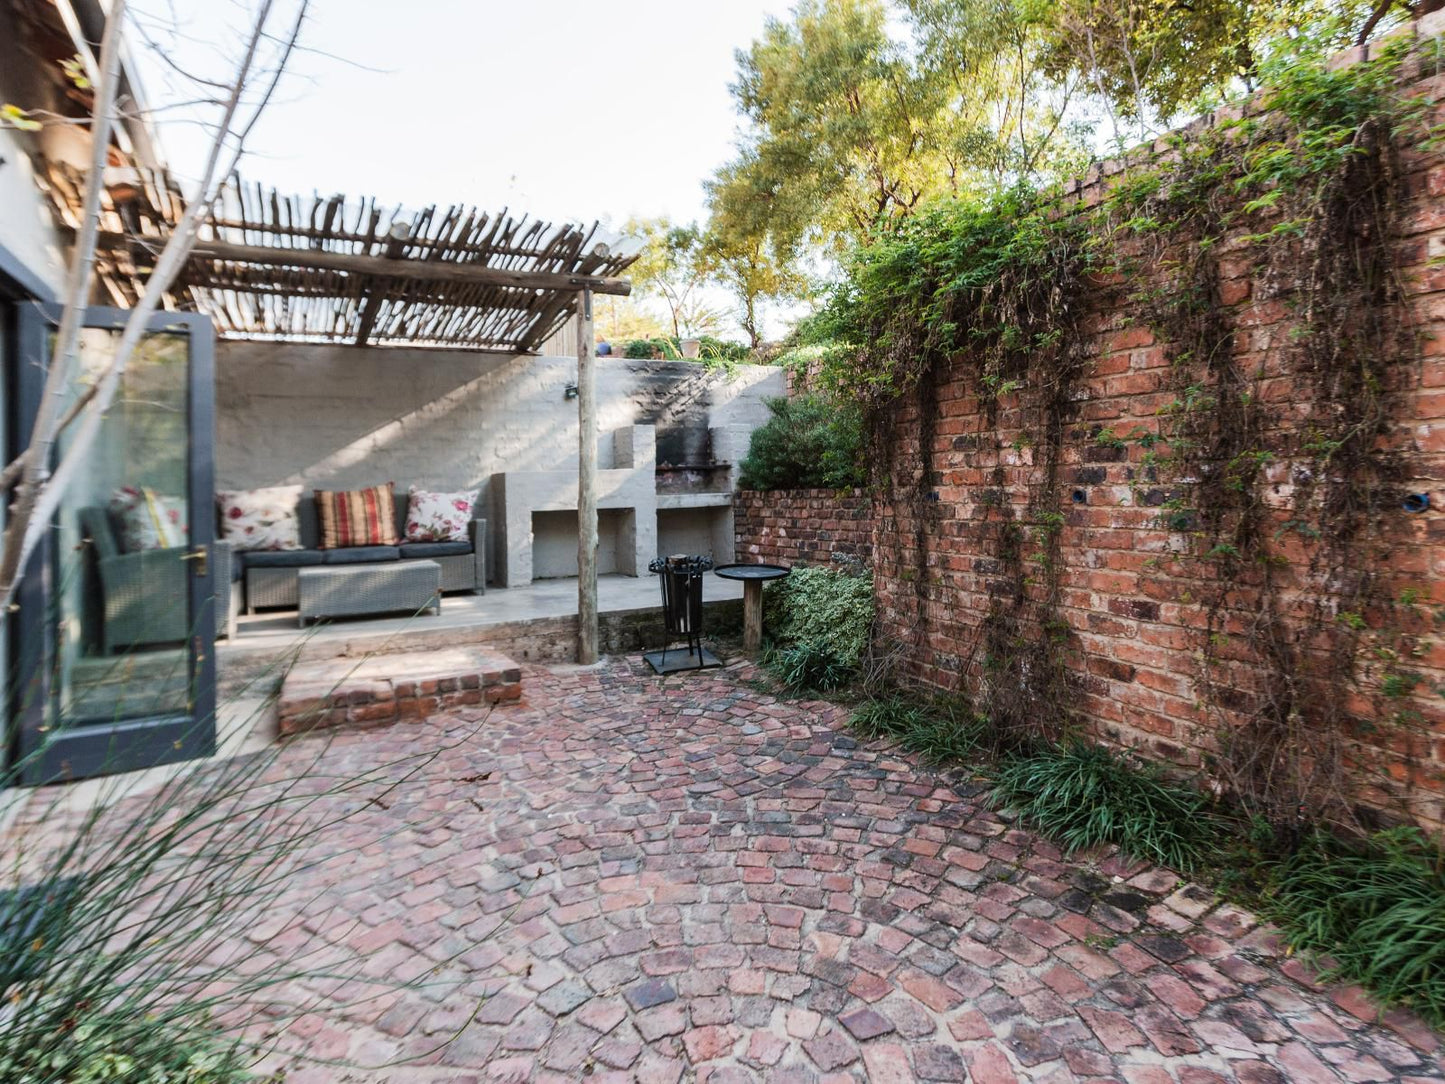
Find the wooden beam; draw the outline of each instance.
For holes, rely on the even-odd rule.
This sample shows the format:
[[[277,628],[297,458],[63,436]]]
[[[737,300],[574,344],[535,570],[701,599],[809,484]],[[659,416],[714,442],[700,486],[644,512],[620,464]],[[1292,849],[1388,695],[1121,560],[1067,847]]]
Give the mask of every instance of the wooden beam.
[[[370,336],[384,300],[382,293],[369,293],[364,303],[360,318],[355,344],[359,346],[365,346]],[[393,224],[389,232],[383,255],[384,259],[395,261],[401,259],[410,233],[410,228],[405,222],[398,222]]]
[[[590,290],[582,290],[578,297],[578,373],[577,377],[579,429],[578,519],[579,529],[578,556],[578,664],[589,665],[597,661],[599,636],[597,582],[598,519],[597,486],[598,419],[596,402],[593,297]]]
[[[444,260],[393,260],[386,257],[334,252],[314,249],[295,249],[237,244],[211,239],[201,239],[190,256],[191,262],[209,260],[265,266],[329,270],[384,278],[483,285],[530,290],[585,291],[627,297],[631,291],[631,282],[627,279],[556,272],[527,271],[485,266],[475,262]],[[129,248],[133,242],[143,240],[147,246],[163,247],[166,238],[132,238],[125,234],[101,233],[97,244],[107,248]]]

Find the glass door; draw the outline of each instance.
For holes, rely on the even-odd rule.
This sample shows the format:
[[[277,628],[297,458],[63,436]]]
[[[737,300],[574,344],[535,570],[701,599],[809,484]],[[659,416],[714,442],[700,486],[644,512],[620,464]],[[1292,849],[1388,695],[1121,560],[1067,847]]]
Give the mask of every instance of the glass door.
[[[120,378],[118,391],[77,474],[64,493],[49,534],[27,567],[19,598],[21,636],[15,672],[21,777],[31,784],[129,770],[211,753],[214,746],[216,594],[227,595],[230,584],[213,584],[212,328],[205,316],[165,313],[155,317]],[[28,435],[40,400],[59,312],[34,304],[21,311],[17,433]],[[69,404],[87,393],[108,369],[127,314],[122,310],[90,309],[65,394]],[[71,451],[80,423],[63,429],[55,445],[57,463]]]

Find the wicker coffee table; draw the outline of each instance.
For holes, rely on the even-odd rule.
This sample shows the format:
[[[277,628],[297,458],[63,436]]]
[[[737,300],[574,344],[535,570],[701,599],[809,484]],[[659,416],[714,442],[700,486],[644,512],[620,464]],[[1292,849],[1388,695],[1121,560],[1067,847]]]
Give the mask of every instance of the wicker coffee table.
[[[406,612],[414,614],[428,609],[440,614],[441,566],[431,559],[392,562],[310,566],[298,569],[298,621],[302,627],[314,619]]]

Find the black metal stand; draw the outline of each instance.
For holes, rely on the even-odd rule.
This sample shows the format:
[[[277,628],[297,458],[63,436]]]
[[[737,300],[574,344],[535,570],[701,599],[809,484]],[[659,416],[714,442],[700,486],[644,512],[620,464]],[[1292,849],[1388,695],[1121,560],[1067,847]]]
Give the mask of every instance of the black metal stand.
[[[702,647],[703,574],[712,568],[712,559],[701,556],[679,555],[665,558],[657,558],[649,564],[649,570],[659,575],[661,589],[665,636],[663,650],[643,655],[658,674],[663,674],[688,669],[702,669],[722,665],[721,660]],[[669,644],[678,639],[686,640],[687,652],[680,658],[675,650],[669,659]]]

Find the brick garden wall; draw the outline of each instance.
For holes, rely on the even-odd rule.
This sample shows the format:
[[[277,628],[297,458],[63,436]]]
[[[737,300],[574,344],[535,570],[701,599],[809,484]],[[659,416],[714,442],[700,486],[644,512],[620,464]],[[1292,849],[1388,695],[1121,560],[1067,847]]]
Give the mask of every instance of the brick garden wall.
[[[826,564],[835,552],[868,560],[873,554],[873,501],[861,490],[798,489],[778,491],[740,491],[735,498],[734,517],[737,558],[741,561],[791,565],[795,563]]]
[[[1063,511],[1057,607],[1071,703],[1098,737],[1178,764],[1205,768],[1222,728],[1244,726],[1272,677],[1267,661],[1245,644],[1265,599],[1258,569],[1243,568],[1224,594],[1226,611],[1216,651],[1224,665],[1204,674],[1207,599],[1219,599],[1219,563],[1186,557],[1193,542],[1160,514],[1173,489],[1149,467],[1144,442],[1099,440],[1102,426],[1119,435],[1161,432],[1163,410],[1181,394],[1171,364],[1179,345],[1159,338],[1138,298],[1140,287],[1169,281],[1157,265],[1145,270],[1156,282],[1102,282],[1086,288],[1086,366],[1065,431],[1056,507]],[[1041,464],[1029,444],[1027,390],[989,401],[972,358],[959,357],[937,369],[894,408],[893,477],[922,469],[921,439],[930,442],[932,473],[901,480],[913,493],[880,500],[875,571],[883,634],[907,647],[906,668],[927,684],[975,691],[988,679],[981,641],[985,616],[1010,590],[999,555],[1000,523],[1030,524]],[[1397,809],[1403,793],[1416,819],[1440,825],[1445,761],[1445,641],[1434,641],[1434,609],[1445,601],[1445,334],[1445,271],[1435,265],[1445,250],[1445,166],[1439,158],[1406,149],[1398,194],[1404,205],[1396,261],[1424,356],[1401,363],[1387,400],[1394,421],[1392,441],[1404,464],[1402,492],[1430,494],[1429,511],[1408,515],[1392,497],[1374,567],[1390,597],[1419,591],[1423,617],[1369,615],[1373,624],[1401,620],[1404,636],[1367,635],[1360,656],[1364,677],[1345,705],[1361,724],[1354,752],[1388,771],[1393,798],[1366,781],[1364,801]],[[1297,451],[1307,439],[1311,377],[1293,368],[1291,301],[1266,274],[1250,247],[1237,236],[1222,242],[1217,291],[1240,370],[1257,374],[1253,385],[1278,423],[1264,438],[1276,458],[1266,469],[1264,496],[1282,565],[1273,571],[1284,632],[1306,656],[1321,617],[1314,604],[1324,598],[1324,624],[1337,619],[1329,585],[1310,573],[1319,546],[1285,533],[1292,495],[1308,460]],[[1419,681],[1412,695],[1381,708],[1378,652],[1400,650]],[[746,522],[758,555],[790,553],[780,525],[756,523],[757,499],[749,498]],[[1120,168],[1105,167],[1077,187],[1080,201],[1094,204]],[[811,535],[820,511],[774,499],[774,520],[794,515]],[[1383,710],[1416,713],[1408,731],[1372,726]],[[1036,603],[1042,577],[1030,572],[1023,593]],[[1440,99],[1439,77],[1418,88]]]

